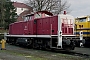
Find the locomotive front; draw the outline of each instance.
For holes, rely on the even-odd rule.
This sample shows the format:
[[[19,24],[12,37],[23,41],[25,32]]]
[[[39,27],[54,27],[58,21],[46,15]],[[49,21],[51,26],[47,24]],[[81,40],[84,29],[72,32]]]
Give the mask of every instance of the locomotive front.
[[[74,37],[75,39],[74,30],[74,21],[75,21],[73,16],[65,14],[63,14],[65,15],[61,14],[59,15],[58,16],[58,45],[56,46],[59,46],[65,49],[69,48],[70,50],[70,48],[73,49],[74,49],[75,45],[75,43],[73,39]]]

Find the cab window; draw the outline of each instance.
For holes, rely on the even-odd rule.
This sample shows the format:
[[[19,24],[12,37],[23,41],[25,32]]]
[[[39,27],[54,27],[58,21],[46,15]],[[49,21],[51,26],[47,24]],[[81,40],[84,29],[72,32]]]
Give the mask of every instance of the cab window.
[[[29,16],[29,20],[32,20],[32,16]]]
[[[24,16],[24,21],[27,21],[32,20],[32,16],[26,15],[28,16]]]
[[[86,22],[86,18],[80,18],[79,22]]]
[[[28,19],[28,17],[24,17],[24,21],[27,21]]]
[[[45,14],[45,17],[49,17],[50,15]]]
[[[42,14],[41,13],[37,13],[36,15],[35,13],[35,18],[41,18],[42,16]]]

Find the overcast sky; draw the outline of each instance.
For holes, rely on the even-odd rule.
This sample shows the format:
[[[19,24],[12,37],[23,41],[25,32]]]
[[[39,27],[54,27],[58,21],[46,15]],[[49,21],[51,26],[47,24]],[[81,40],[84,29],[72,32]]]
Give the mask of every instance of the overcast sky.
[[[90,0],[68,0],[68,2],[71,6],[70,7],[71,13],[69,13],[75,17],[83,16],[88,15],[90,15]],[[28,0],[26,0],[13,0],[11,1],[24,2]]]

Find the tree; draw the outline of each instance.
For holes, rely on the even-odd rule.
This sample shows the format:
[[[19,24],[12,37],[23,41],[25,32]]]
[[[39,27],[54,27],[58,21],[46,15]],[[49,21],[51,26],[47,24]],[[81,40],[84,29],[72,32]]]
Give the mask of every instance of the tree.
[[[9,28],[9,24],[15,22],[16,20],[15,16],[18,15],[14,12],[16,12],[16,10],[14,6],[13,7],[13,2],[10,1],[12,0],[1,0],[2,3],[3,1],[2,6],[1,8],[0,6],[1,10],[0,9],[1,16],[2,18],[0,20],[2,24],[1,23],[2,27],[5,27],[3,28],[8,29]]]
[[[60,0],[28,0],[27,5],[31,6],[32,7],[34,12],[39,11],[45,10],[53,13],[54,14],[58,14],[63,12],[61,11],[67,10],[68,10],[68,9],[70,6],[67,1],[63,0],[64,1]]]
[[[3,27],[4,23],[4,15],[5,9],[4,8],[5,4],[5,0],[1,1],[3,0],[0,0],[0,28]]]
[[[16,20],[16,18],[14,18],[18,15],[14,12],[16,12],[16,10],[14,6],[13,7],[13,2],[9,1],[8,1],[5,6],[6,7],[5,10],[6,8],[5,14],[6,12],[5,17],[5,21],[4,19],[5,23],[5,25],[4,23],[5,27],[4,25],[5,29],[8,29],[9,24],[15,22]]]

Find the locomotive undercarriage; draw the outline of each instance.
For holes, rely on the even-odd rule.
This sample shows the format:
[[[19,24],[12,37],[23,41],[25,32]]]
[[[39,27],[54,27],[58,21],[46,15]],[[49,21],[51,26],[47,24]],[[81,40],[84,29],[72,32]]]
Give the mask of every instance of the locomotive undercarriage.
[[[7,43],[15,45],[19,45],[26,46],[30,48],[39,49],[59,49],[70,50],[74,50],[75,46],[75,44],[73,40],[67,39],[63,39],[62,42],[62,48],[57,46],[58,41],[57,38],[58,37],[46,38],[23,38],[17,37],[19,38],[13,37],[8,37],[7,39]]]
[[[83,37],[84,40],[85,38],[85,42],[84,46],[86,47],[90,47],[90,37]]]

